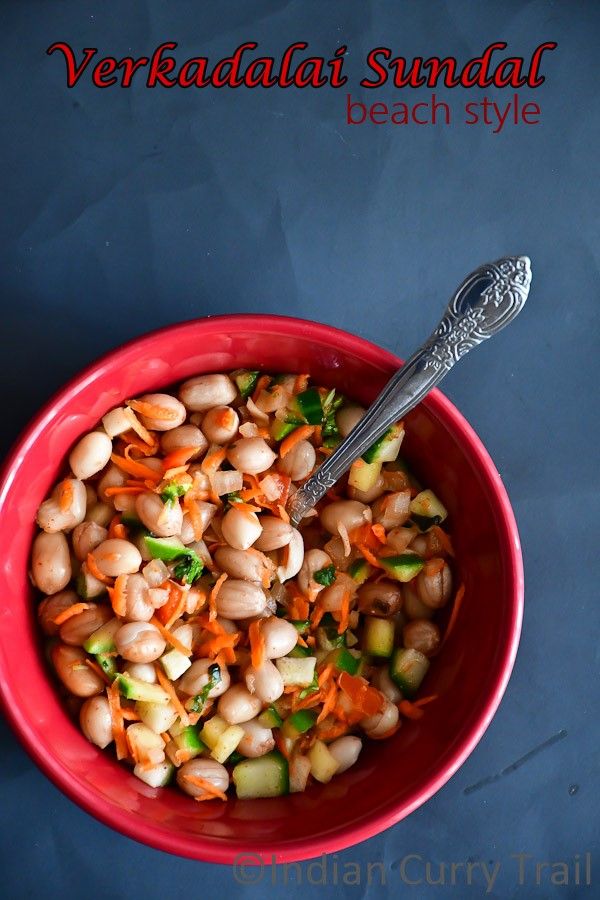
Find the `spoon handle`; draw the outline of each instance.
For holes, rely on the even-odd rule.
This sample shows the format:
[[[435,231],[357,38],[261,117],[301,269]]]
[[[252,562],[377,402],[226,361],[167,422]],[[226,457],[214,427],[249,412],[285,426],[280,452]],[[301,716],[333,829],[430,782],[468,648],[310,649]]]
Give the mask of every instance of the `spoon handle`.
[[[451,299],[439,324],[428,340],[417,350],[388,383],[363,417],[331,455],[295,494],[290,503],[289,513],[292,524],[296,525],[362,454],[392,425],[414,408],[423,398],[467,352],[502,329],[518,315],[527,298],[531,281],[531,267],[527,256],[505,258],[479,267],[464,280]]]

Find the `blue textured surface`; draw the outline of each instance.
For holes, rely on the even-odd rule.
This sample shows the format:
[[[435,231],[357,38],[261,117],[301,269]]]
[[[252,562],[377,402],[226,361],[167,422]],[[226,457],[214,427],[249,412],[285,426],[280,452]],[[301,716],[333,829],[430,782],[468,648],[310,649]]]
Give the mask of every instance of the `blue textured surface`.
[[[423,807],[390,831],[329,861],[328,885],[309,886],[321,876],[305,866],[299,875],[265,872],[260,886],[243,888],[228,869],[170,858],[115,834],[79,810],[46,781],[2,725],[0,890],[5,897],[116,898],[314,896],[478,897],[487,891],[482,869],[457,870],[457,887],[402,884],[402,859],[416,853],[405,876],[425,881],[427,859],[435,881],[439,861],[500,863],[491,897],[598,896],[598,632],[598,299],[600,118],[596,92],[600,5],[580,2],[319,2],[312,0],[211,3],[114,2],[4,3],[0,8],[3,117],[0,265],[4,450],[51,391],[101,353],[144,330],[198,315],[239,311],[288,313],[340,325],[405,356],[429,331],[452,289],[475,264],[509,253],[527,253],[533,261],[534,284],[528,305],[517,323],[456,368],[444,388],[475,427],[498,465],[514,503],[524,546],[527,592],[522,644],[506,698],[482,742],[450,783]],[[179,40],[181,59],[199,52],[218,59],[249,38],[277,53],[294,40],[308,40],[315,51],[329,54],[340,41],[351,47],[346,66],[355,90],[367,50],[383,42],[405,56],[454,53],[465,60],[501,38],[525,56],[544,40],[558,40],[559,49],[544,59],[545,85],[522,93],[542,106],[542,122],[535,126],[508,126],[498,135],[483,127],[347,126],[344,120],[345,91],[234,91],[96,90],[87,81],[68,92],[61,59],[43,53],[51,42],[61,39],[116,55],[145,53],[165,39]],[[535,861],[571,861],[568,886],[552,886],[548,867],[535,879]],[[573,856],[592,853],[592,888],[576,887]],[[385,863],[387,885],[375,869],[368,885],[367,861]],[[520,887],[516,853],[531,853]],[[473,95],[439,93],[458,108]],[[369,99],[400,100],[386,87]]]

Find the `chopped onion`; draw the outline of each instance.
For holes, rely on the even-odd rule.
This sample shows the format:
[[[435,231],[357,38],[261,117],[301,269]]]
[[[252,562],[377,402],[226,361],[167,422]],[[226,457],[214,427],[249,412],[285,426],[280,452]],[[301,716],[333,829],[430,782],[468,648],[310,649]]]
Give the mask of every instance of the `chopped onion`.
[[[190,549],[193,550],[207,567],[211,568],[213,564],[212,558],[204,540],[199,540],[190,545]]]
[[[259,436],[259,430],[256,424],[253,422],[248,421],[241,425],[239,429],[240,434],[245,438],[254,437]]]
[[[236,470],[226,470],[222,471],[218,470],[209,476],[212,487],[215,493],[220,496],[230,493],[242,490],[243,486],[243,477],[242,473]]]
[[[152,559],[142,570],[142,574],[150,588],[158,588],[168,580],[170,576],[168,568],[162,560]]]
[[[268,501],[274,501],[280,498],[281,486],[280,482],[271,475],[268,475],[260,481],[259,485],[263,493]]]
[[[344,556],[346,557],[350,556],[351,550],[351,546],[347,529],[344,524],[340,521],[337,529],[344,546]]]
[[[267,414],[257,407],[250,397],[249,397],[246,404],[249,414],[254,418],[260,421],[268,423],[269,419]]]

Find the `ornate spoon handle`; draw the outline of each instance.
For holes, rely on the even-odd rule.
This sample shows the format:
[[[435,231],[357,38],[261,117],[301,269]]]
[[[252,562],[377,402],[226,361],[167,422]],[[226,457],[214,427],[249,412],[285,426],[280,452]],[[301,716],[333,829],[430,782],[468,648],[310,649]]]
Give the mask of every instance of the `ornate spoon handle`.
[[[417,350],[388,383],[360,421],[325,462],[294,495],[290,503],[289,513],[292,524],[296,525],[349,468],[392,424],[399,420],[418,404],[429,391],[439,383],[456,362],[470,350],[495,334],[515,318],[523,307],[528,296],[531,280],[530,260],[524,256],[503,258],[479,267],[465,279],[454,294],[438,326],[421,348]]]

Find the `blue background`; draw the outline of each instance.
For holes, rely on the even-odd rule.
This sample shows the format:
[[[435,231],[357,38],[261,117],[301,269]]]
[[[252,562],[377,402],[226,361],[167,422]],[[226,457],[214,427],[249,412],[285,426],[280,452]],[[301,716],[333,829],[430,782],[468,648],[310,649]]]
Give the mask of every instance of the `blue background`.
[[[241,887],[228,869],[171,858],[113,833],[66,800],[35,768],[6,727],[2,727],[0,872],[4,897],[91,898],[239,897],[334,896],[478,897],[486,890],[480,871],[471,885],[402,887],[398,865],[411,852],[435,862],[498,861],[502,867],[491,897],[599,896],[600,872],[597,818],[600,778],[598,762],[598,306],[599,220],[597,64],[600,6],[593,2],[319,2],[312,0],[233,2],[3,2],[0,8],[0,56],[4,133],[0,155],[3,176],[0,263],[4,450],[50,393],[99,354],[146,330],[189,317],[238,311],[287,313],[339,325],[405,356],[429,333],[454,286],[477,264],[510,253],[528,253],[535,273],[529,302],[518,322],[465,361],[448,378],[443,388],[479,432],[506,482],[522,532],[527,583],[524,631],[516,667],[500,710],[479,746],[449,784],[423,807],[385,834],[336,856],[340,874],[348,861],[363,865],[361,886],[316,886],[284,885],[282,873],[254,888]],[[507,40],[513,53],[527,56],[541,41],[558,40],[559,49],[543,57],[544,86],[519,92],[542,107],[540,125],[507,125],[501,133],[461,123],[463,102],[481,99],[483,91],[437,91],[456,112],[452,126],[347,126],[344,90],[199,90],[94,89],[86,76],[74,90],[66,90],[63,58],[43,52],[56,39],[115,55],[143,55],[165,40],[179,41],[179,59],[203,53],[217,60],[250,38],[275,56],[294,40],[308,40],[314,52],[329,55],[342,42],[349,46],[345,72],[357,99],[367,50],[384,43],[405,57],[454,54],[464,61],[497,40]],[[535,861],[565,861],[591,851],[594,888],[551,887],[546,869],[539,888],[531,867],[521,888],[513,853],[531,853]],[[370,102],[424,99],[417,92],[386,87],[370,94]],[[388,886],[366,885],[366,862],[380,860],[386,865]],[[486,95],[508,102],[511,89]],[[510,764],[541,747],[514,769]],[[423,865],[408,872],[424,878]]]

